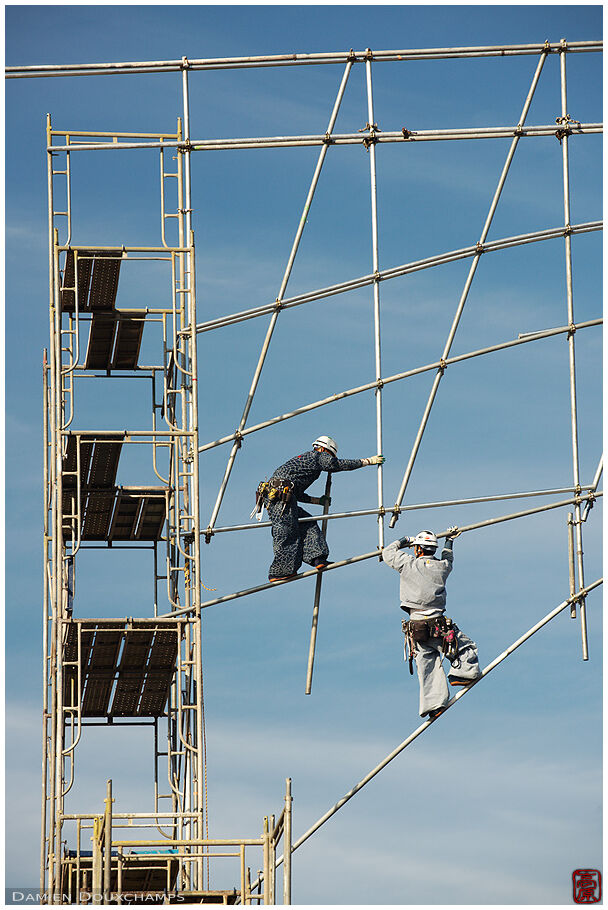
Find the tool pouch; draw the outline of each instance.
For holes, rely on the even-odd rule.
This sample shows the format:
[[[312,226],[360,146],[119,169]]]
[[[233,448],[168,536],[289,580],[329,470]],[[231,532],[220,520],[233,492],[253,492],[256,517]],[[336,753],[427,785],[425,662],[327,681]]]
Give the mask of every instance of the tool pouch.
[[[413,642],[426,642],[430,636],[429,633],[429,622],[426,620],[410,620],[408,623],[408,632]]]
[[[267,481],[263,481],[257,486],[255,497],[255,505],[250,517],[251,518],[255,517],[257,521],[261,521],[263,516],[263,511],[265,502],[265,498],[268,493],[269,488],[269,484]]]
[[[402,629],[405,635],[404,651],[405,656],[409,663],[409,669],[410,675],[413,675],[413,662],[416,651],[416,642],[426,642],[429,637],[429,625],[427,620],[402,620]]]
[[[288,481],[272,478],[268,483],[268,489],[267,493],[269,501],[274,502],[281,502],[285,503],[289,502],[293,495],[294,485],[291,481]]]

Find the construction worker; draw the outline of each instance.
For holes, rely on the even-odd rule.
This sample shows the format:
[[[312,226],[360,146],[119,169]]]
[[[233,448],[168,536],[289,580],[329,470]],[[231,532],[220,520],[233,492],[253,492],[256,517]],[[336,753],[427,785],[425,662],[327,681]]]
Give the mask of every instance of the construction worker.
[[[476,644],[459,630],[453,621],[445,616],[446,598],[445,583],[452,569],[453,559],[453,540],[458,534],[458,528],[449,528],[440,560],[434,556],[438,546],[437,536],[431,531],[420,531],[416,537],[403,537],[382,550],[383,562],[400,573],[400,591],[401,609],[409,614],[409,621],[403,621],[406,657],[409,648],[409,669],[413,675],[412,660],[415,659],[420,687],[420,716],[434,718],[443,713],[450,697],[448,685],[442,663],[442,656],[446,656],[452,666],[447,678],[452,686],[467,686],[478,680],[480,673]],[[414,546],[414,555],[403,552],[404,548]]]
[[[291,578],[296,574],[303,561],[320,570],[328,565],[329,549],[324,535],[316,522],[299,523],[298,519],[312,516],[297,505],[299,501],[328,507],[332,499],[326,496],[312,497],[304,491],[325,471],[331,473],[355,470],[368,465],[382,464],[385,460],[383,456],[376,455],[368,458],[347,460],[337,458],[338,445],[333,438],[320,435],[312,444],[312,450],[293,457],[275,470],[270,481],[259,484],[256,496],[256,510],[259,518],[265,505],[272,524],[274,559],[269,569],[269,581],[276,582]]]

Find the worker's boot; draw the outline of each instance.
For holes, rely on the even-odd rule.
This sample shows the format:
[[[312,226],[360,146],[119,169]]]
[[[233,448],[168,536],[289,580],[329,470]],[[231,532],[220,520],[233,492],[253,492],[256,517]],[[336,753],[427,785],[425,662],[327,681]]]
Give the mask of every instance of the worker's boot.
[[[297,573],[293,573],[285,576],[269,576],[269,583],[275,583],[285,581],[296,577]]]
[[[429,719],[433,720],[445,712],[446,708],[444,707],[440,707],[442,708],[435,709],[428,712],[428,715]]]
[[[312,563],[313,567],[319,570],[327,567],[332,562],[326,557],[316,557]]]
[[[460,686],[467,687],[473,684],[477,679],[450,679],[450,685],[455,686]]]

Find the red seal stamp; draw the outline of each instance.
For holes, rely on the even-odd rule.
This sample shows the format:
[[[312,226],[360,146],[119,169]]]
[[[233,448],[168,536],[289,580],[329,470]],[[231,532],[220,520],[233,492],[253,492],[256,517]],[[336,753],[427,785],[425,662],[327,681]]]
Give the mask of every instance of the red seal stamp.
[[[598,870],[592,869],[577,869],[572,873],[573,891],[573,899],[575,903],[582,904],[588,904],[599,903],[602,895],[601,880],[601,874]]]

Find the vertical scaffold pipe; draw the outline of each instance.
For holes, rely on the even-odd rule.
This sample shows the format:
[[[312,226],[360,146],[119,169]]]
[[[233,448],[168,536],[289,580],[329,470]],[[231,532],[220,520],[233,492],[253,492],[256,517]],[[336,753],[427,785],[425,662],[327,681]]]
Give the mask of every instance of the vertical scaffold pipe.
[[[272,315],[255,371],[238,429],[239,435],[245,427],[267,354],[280,309],[296,256],[325,158],[328,148],[331,143],[331,137],[353,63],[349,60],[346,66],[326,132],[326,141],[321,150],[297,230],[276,302],[276,307]],[[215,524],[240,444],[240,436],[235,438],[207,530],[212,531]]]
[[[61,369],[62,360],[61,329],[61,297],[59,271],[58,231],[53,229],[54,253],[54,391],[53,407],[55,424],[53,492],[53,573],[54,615],[53,628],[55,655],[55,669],[53,680],[55,695],[55,715],[53,719],[55,734],[54,774],[55,780],[55,805],[54,882],[53,886],[55,894],[61,893],[61,843],[63,803],[63,750],[64,734],[62,650],[63,640],[62,593],[63,567],[62,496],[62,449],[63,403]],[[77,264],[75,256],[74,279],[77,288]]]
[[[311,632],[308,661],[305,694],[309,695],[311,692],[315,653],[318,622],[320,600],[322,581],[322,571],[319,571],[318,576],[316,580]],[[331,484],[332,474],[328,473],[325,489],[325,496],[329,498],[331,490]],[[326,516],[322,522],[322,533],[325,538],[327,531],[328,520]],[[327,514],[329,507],[327,501],[324,509]]]
[[[375,390],[376,414],[376,453],[381,455],[383,451],[382,426],[382,385],[380,315],[378,228],[376,163],[376,147],[375,134],[377,129],[374,118],[372,79],[372,54],[370,49],[367,49],[366,72],[368,114],[368,124],[371,136],[368,148],[370,167],[371,216],[372,244],[374,319],[375,373],[375,379],[378,384]],[[377,467],[378,509],[383,510],[383,469],[380,463]],[[381,510],[378,515],[378,534],[380,551],[384,546],[384,516]]]
[[[283,905],[291,905],[291,864],[292,842],[292,809],[291,778],[286,778],[285,806],[284,823],[284,858],[283,881]]]
[[[49,722],[48,705],[48,613],[49,588],[48,579],[48,498],[48,384],[47,351],[45,348],[43,356],[43,539],[43,599],[42,630],[43,638],[42,647],[43,669],[43,712],[42,735],[42,793],[41,816],[40,873],[40,891],[42,895],[45,890],[47,801],[48,749],[48,726]]]
[[[110,903],[111,881],[111,854],[112,832],[112,780],[108,779],[107,786],[106,803],[104,825],[104,853],[103,876],[103,896],[105,905]]]
[[[573,513],[569,512],[567,516],[568,544],[569,586],[570,584],[570,597],[574,595],[576,588],[575,561],[574,530],[574,518]],[[570,615],[572,619],[576,619],[576,602],[572,602]]]
[[[565,235],[565,257],[568,324],[574,327],[572,263],[570,224],[569,155],[568,142],[569,116],[567,112],[566,55],[566,40],[562,39],[560,53],[561,111],[561,134]],[[574,329],[568,335],[572,450],[573,482],[576,489],[580,489],[580,478],[577,415],[575,348]],[[584,574],[581,513],[580,503],[574,503],[574,525],[576,541],[578,580],[579,589],[584,589]],[[581,598],[580,605],[581,635],[583,660],[588,660],[588,647],[585,599]]]
[[[192,516],[194,584],[191,589],[194,593],[196,653],[195,677],[196,681],[196,802],[198,838],[208,837],[208,820],[206,800],[206,764],[204,756],[202,643],[201,601],[200,532],[200,511],[198,449],[198,391],[194,257],[194,237],[192,229],[191,172],[189,92],[188,74],[189,64],[187,58],[182,57],[183,118],[183,137],[187,143],[184,158],[185,213],[184,232],[188,250],[185,256],[185,286],[188,302],[187,319],[190,332],[188,340],[190,349],[189,366],[192,382],[187,419],[191,435],[188,439],[192,457],[192,487],[190,491],[189,512]],[[196,864],[198,888],[204,890],[204,859],[199,857]]]
[[[413,446],[389,525],[393,529],[399,517],[399,511],[413,468],[414,464],[445,367],[440,366],[435,377],[419,429]],[[485,243],[520,137],[516,135],[513,139],[479,240],[479,245]],[[481,249],[473,258],[465,284],[440,362],[447,360],[482,252]],[[523,107],[518,126],[522,127],[525,122],[542,70],[548,52],[545,48],[541,54],[526,100]]]
[[[55,771],[57,726],[55,722],[56,712],[56,685],[55,681],[56,647],[57,600],[55,562],[56,558],[55,545],[56,522],[55,518],[56,498],[55,475],[57,464],[55,454],[57,443],[55,402],[56,368],[55,350],[56,346],[55,333],[56,284],[55,279],[55,235],[53,221],[53,157],[51,152],[47,151],[48,213],[49,247],[49,332],[50,336],[49,367],[48,373],[50,380],[47,403],[50,439],[49,465],[50,469],[46,508],[50,508],[49,545],[45,558],[45,569],[49,576],[50,591],[51,635],[49,652],[50,660],[47,670],[47,680],[50,686],[50,739],[47,762],[49,778],[49,808],[47,853],[45,859],[47,888],[42,890],[48,895],[49,904],[53,900],[54,884],[55,828],[55,792],[56,778]],[[52,139],[51,126],[51,117],[47,113],[47,150]]]

